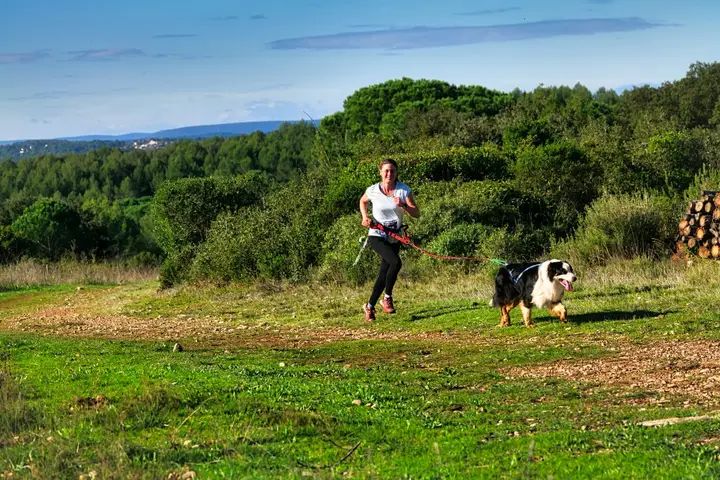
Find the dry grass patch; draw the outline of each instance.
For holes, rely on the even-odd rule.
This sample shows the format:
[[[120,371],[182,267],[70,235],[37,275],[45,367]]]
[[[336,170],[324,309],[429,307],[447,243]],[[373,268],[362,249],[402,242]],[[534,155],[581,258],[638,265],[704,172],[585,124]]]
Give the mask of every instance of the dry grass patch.
[[[15,263],[0,266],[0,291],[39,286],[66,284],[120,284],[153,280],[157,279],[158,272],[156,267],[129,267],[120,263],[63,261],[53,263],[41,262],[29,259],[25,259]]]

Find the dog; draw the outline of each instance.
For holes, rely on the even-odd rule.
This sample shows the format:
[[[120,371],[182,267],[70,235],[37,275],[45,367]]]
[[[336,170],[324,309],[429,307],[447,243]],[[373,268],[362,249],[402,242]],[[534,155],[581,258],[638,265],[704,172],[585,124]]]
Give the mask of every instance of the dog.
[[[508,264],[500,268],[495,279],[495,292],[490,305],[501,309],[500,326],[510,326],[510,317],[509,313],[515,306],[520,305],[524,323],[528,327],[533,327],[532,314],[532,307],[547,308],[552,316],[559,318],[560,322],[567,322],[567,311],[562,302],[565,291],[573,291],[573,284],[577,278],[571,265],[565,261],[554,259],[538,263],[524,263]]]

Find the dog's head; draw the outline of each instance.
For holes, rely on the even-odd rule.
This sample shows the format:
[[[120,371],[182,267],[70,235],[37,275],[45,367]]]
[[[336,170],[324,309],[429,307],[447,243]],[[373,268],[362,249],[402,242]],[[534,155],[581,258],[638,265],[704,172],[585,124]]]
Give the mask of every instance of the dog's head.
[[[551,281],[559,283],[566,291],[573,291],[573,284],[577,279],[577,278],[571,265],[567,262],[559,260],[551,260],[548,266],[548,276]]]

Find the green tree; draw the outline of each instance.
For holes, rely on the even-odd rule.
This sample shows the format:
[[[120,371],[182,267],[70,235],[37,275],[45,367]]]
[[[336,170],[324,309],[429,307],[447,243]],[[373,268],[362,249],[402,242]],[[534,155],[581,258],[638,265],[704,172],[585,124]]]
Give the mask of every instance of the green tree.
[[[11,225],[12,232],[19,238],[33,246],[34,253],[41,257],[55,260],[68,252],[79,253],[84,251],[86,240],[84,225],[78,211],[66,202],[48,198],[40,198],[27,208]]]

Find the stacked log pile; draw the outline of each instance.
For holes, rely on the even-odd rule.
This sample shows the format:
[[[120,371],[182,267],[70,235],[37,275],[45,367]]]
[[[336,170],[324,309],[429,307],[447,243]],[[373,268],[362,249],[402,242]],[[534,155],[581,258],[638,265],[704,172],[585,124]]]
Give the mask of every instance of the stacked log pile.
[[[710,191],[705,191],[700,199],[689,203],[687,212],[678,224],[678,234],[676,238],[676,252],[681,254],[689,252],[697,255],[702,258],[711,258],[720,259],[720,192]]]

